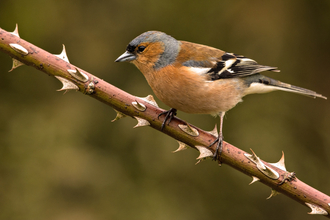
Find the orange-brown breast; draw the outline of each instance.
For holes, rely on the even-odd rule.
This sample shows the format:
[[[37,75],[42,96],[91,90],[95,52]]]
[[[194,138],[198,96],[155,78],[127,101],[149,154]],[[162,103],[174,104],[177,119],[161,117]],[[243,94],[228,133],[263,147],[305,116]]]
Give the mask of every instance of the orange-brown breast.
[[[174,108],[187,113],[214,114],[227,111],[235,106],[239,102],[241,101],[242,93],[238,85],[243,85],[241,79],[228,80],[206,81],[205,77],[200,75],[188,73],[188,67],[183,67],[179,69],[174,66],[169,66],[160,71],[153,71],[153,74],[144,74],[149,84],[158,98],[167,105],[172,108]]]

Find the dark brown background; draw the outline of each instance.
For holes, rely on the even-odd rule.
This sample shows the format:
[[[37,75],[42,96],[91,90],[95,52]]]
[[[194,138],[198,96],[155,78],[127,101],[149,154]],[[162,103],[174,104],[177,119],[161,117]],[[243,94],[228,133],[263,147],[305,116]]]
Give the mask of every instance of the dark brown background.
[[[284,196],[278,196],[266,202],[270,189],[259,183],[247,186],[252,179],[224,165],[221,169],[209,161],[194,166],[197,151],[189,150],[175,154],[170,153],[178,147],[176,141],[150,128],[132,129],[136,122],[129,117],[111,124],[116,113],[108,106],[75,92],[56,92],[61,86],[60,82],[30,67],[23,66],[10,73],[11,58],[0,52],[0,219],[48,220],[77,219],[83,220],[128,219],[270,219],[323,219],[324,217],[307,215],[308,209]],[[113,62],[125,49],[130,40],[147,30],[160,30],[180,39],[212,46],[252,58],[265,65],[278,66],[282,73],[265,73],[270,76],[292,84],[313,90],[330,97],[330,0],[227,1],[180,1],[124,0],[94,1],[19,0],[11,1],[0,1],[0,28],[12,31],[17,22],[22,38],[52,53],[58,54],[65,43],[70,62],[122,89],[137,96],[145,96],[152,93],[143,76],[133,65]],[[226,115],[224,127],[225,140],[247,152],[251,148],[264,160],[274,162],[280,158],[282,149],[285,153],[288,171],[295,171],[300,179],[325,193],[330,194],[330,102],[282,92],[275,92],[270,94],[247,96],[244,101]],[[211,130],[218,120],[206,115],[190,115],[179,112],[179,117],[207,130]],[[161,107],[168,108],[159,101]]]

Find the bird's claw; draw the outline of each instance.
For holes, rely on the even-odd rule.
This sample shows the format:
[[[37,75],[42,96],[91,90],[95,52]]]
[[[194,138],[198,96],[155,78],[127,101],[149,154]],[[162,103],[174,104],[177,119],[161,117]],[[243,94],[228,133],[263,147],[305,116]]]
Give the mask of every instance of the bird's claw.
[[[219,160],[220,165],[221,163],[221,156],[223,148],[223,139],[218,137],[215,141],[214,141],[208,146],[209,148],[215,144],[216,142],[217,144],[217,146],[212,158],[212,160],[216,161]]]
[[[162,132],[166,124],[167,119],[168,120],[168,124],[169,124],[174,116],[176,116],[177,112],[177,110],[173,108],[169,109],[171,110],[165,111],[163,112],[158,115],[158,120],[161,115],[166,115],[161,127],[161,130]]]

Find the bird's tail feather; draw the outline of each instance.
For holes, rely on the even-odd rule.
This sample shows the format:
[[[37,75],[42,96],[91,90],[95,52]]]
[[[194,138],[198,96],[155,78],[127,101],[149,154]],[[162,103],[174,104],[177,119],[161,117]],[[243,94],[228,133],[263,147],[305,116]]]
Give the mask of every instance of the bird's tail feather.
[[[311,90],[310,90],[282,82],[262,75],[260,75],[257,78],[253,77],[254,78],[251,82],[248,89],[246,94],[258,93],[262,93],[279,90],[284,91],[295,93],[315,98],[320,98],[327,99],[327,97],[326,97]]]
[[[315,92],[315,91],[310,90],[296,86],[284,83],[283,83],[279,81],[277,85],[276,85],[280,91],[281,90],[291,92],[307,96],[314,98],[321,98],[326,99],[328,98],[324,96]]]

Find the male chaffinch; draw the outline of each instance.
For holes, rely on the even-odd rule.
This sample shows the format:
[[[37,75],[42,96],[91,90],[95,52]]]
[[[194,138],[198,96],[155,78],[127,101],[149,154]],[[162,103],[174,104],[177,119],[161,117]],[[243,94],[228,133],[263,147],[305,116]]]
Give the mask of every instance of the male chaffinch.
[[[149,31],[140,35],[131,41],[128,45],[125,52],[114,61],[119,62],[128,61],[133,63],[143,74],[157,97],[167,105],[171,107],[171,109],[160,114],[167,114],[161,128],[163,129],[167,120],[171,120],[178,110],[188,113],[208,114],[220,116],[220,123],[219,136],[210,146],[218,142],[216,151],[213,158],[215,160],[221,155],[223,138],[222,131],[223,119],[225,112],[231,109],[238,103],[242,101],[242,97],[249,94],[258,93],[264,93],[279,90],[296,93],[316,98],[317,97],[327,99],[326,97],[313,91],[288,84],[273,79],[259,74],[260,72],[267,71],[280,72],[276,67],[260,65],[255,61],[243,56],[227,52],[207,46],[184,41],[179,41],[172,37],[162,32],[156,31]]]

